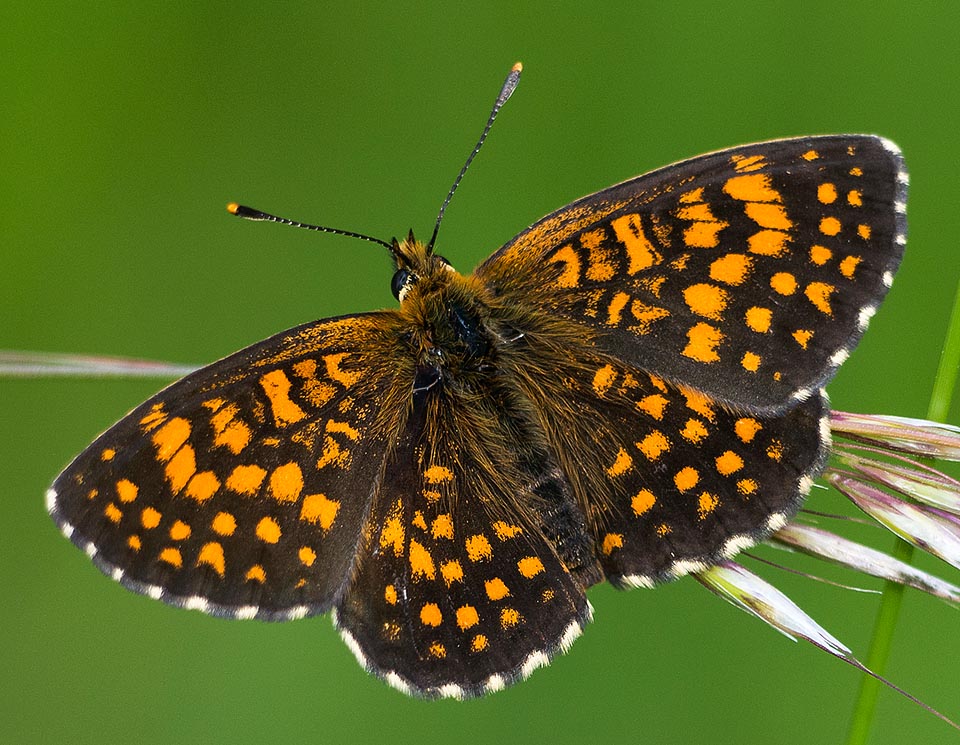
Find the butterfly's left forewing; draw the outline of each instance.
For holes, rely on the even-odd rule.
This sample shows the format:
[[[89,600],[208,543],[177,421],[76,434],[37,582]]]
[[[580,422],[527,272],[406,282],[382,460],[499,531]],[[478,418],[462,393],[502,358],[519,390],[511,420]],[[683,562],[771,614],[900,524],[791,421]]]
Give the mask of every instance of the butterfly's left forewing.
[[[704,155],[631,180],[582,199],[534,224],[479,267],[476,274],[506,304],[521,304],[579,324],[582,338],[626,363],[695,388],[720,401],[760,413],[782,411],[819,390],[852,350],[890,285],[905,244],[906,173],[897,148],[888,141],[869,136],[829,136],[767,142]]]
[[[346,580],[392,435],[378,415],[378,403],[388,400],[400,374],[390,355],[393,313],[380,313],[330,319],[289,330],[200,370],[171,385],[111,427],[65,469],[48,492],[48,509],[65,534],[89,554],[99,568],[131,589],[169,602],[221,615],[280,619],[327,611]]]

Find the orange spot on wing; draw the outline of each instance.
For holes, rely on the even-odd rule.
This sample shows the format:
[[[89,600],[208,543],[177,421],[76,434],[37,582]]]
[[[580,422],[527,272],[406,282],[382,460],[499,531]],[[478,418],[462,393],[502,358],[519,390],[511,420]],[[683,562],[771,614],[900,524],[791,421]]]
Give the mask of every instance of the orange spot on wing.
[[[235,517],[231,513],[225,512],[219,512],[214,518],[211,523],[213,531],[220,535],[227,536],[231,536],[235,532],[237,525]]]
[[[420,615],[420,619],[422,624],[427,626],[436,627],[442,623],[442,614],[437,604],[433,603],[427,603],[421,608]]]
[[[265,570],[261,564],[255,564],[245,573],[245,580],[258,582],[259,584],[263,584],[266,580]]]
[[[298,557],[301,563],[306,567],[310,567],[315,563],[317,556],[316,552],[310,546],[302,546],[298,551]]]
[[[782,459],[784,452],[784,448],[782,442],[778,440],[773,440],[766,450],[767,456],[771,459],[778,462]]]
[[[583,232],[580,237],[581,244],[588,249],[588,263],[586,275],[589,280],[596,282],[604,282],[614,278],[616,271],[616,261],[613,250],[610,246],[603,243],[607,233],[602,229]]]
[[[596,371],[592,384],[593,389],[597,395],[604,396],[617,378],[617,373],[611,365],[606,365]]]
[[[434,539],[443,538],[452,540],[454,537],[453,523],[451,514],[438,514],[431,524],[431,534]]]
[[[744,282],[752,270],[753,259],[745,254],[728,254],[713,261],[710,266],[710,276],[713,280],[736,286]]]
[[[491,546],[487,538],[482,534],[477,534],[467,538],[465,542],[465,546],[469,560],[475,562],[492,558],[493,554]]]
[[[161,513],[153,507],[145,507],[141,513],[141,523],[144,528],[149,529],[154,529],[159,525],[161,518]]]
[[[729,298],[728,293],[719,287],[711,284],[699,283],[687,287],[684,291],[684,299],[691,311],[699,315],[715,320],[721,320],[722,313],[726,308]]]
[[[695,444],[699,442],[708,435],[708,430],[701,421],[692,418],[687,420],[685,427],[680,434],[687,440]]]
[[[562,288],[573,288],[578,286],[580,282],[580,260],[574,248],[569,245],[564,245],[551,256],[548,261],[554,263],[562,263],[563,269],[556,281],[557,285]]]
[[[119,523],[122,518],[122,512],[114,503],[108,503],[104,510],[104,514],[112,523]]]
[[[401,504],[398,502],[391,514],[386,520],[380,536],[380,545],[383,549],[391,545],[396,556],[400,556],[403,552],[405,533],[404,526],[400,516]]]
[[[177,568],[182,567],[182,554],[178,549],[170,547],[162,549],[159,555],[159,560]]]
[[[630,295],[622,291],[616,293],[611,300],[608,306],[608,315],[606,323],[611,326],[615,326],[619,324],[622,316],[622,312],[624,308],[630,300]]]
[[[669,402],[667,398],[660,394],[653,394],[645,397],[635,404],[637,408],[658,421],[663,419],[665,409]]]
[[[127,544],[130,549],[137,552],[141,549],[142,545],[141,539],[136,535],[130,535],[127,540]]]
[[[516,609],[510,608],[505,608],[501,610],[500,619],[502,628],[506,629],[518,625],[523,620],[521,614]]]
[[[447,467],[437,465],[433,465],[426,469],[423,474],[425,482],[432,484],[446,483],[453,480],[453,472]]]
[[[235,467],[228,477],[226,483],[227,488],[233,491],[246,496],[256,496],[262,482],[266,475],[266,471],[262,468],[256,465],[240,465]]]
[[[684,230],[683,239],[686,246],[697,248],[715,248],[719,243],[719,239],[718,235],[721,230],[727,227],[728,223],[720,221],[715,222],[695,222]]]
[[[753,494],[757,491],[758,485],[756,481],[752,479],[740,479],[737,483],[736,487],[739,494],[743,496],[749,496]]]
[[[283,370],[276,369],[260,377],[260,383],[269,401],[275,422],[278,427],[284,427],[304,419],[306,415],[300,407],[290,399],[289,394],[291,387],[291,383]]]
[[[462,630],[466,630],[474,626],[479,623],[479,616],[475,607],[468,605],[464,605],[456,610],[456,618],[458,627]]]
[[[795,340],[803,349],[807,349],[809,341],[814,336],[814,331],[800,329],[795,331],[794,331],[792,335]]]
[[[744,353],[741,359],[741,366],[750,372],[755,372],[759,369],[762,359],[758,354],[749,351]]]
[[[739,418],[735,423],[734,430],[737,436],[743,443],[750,443],[763,426],[757,420],[749,417]]]
[[[110,461],[115,457],[116,453],[115,449],[109,448],[105,448],[101,453],[101,461]]]
[[[219,409],[211,418],[211,425],[214,431],[214,445],[219,446],[225,446],[234,454],[239,454],[250,441],[252,436],[250,428],[241,421],[235,419],[239,409],[238,405],[232,404]],[[218,398],[217,402],[222,403]]]
[[[748,237],[748,250],[754,254],[775,257],[782,257],[787,251],[787,243],[791,237],[788,233],[778,230],[761,230]]]
[[[818,310],[826,315],[832,315],[832,309],[830,305],[830,296],[836,288],[832,285],[821,282],[812,282],[805,288],[805,294],[807,298]]]
[[[699,472],[694,468],[688,466],[683,468],[674,475],[674,482],[678,490],[682,492],[686,491],[694,487],[699,481]]]
[[[180,492],[194,474],[196,470],[195,454],[193,448],[189,445],[184,445],[179,449],[174,457],[169,460],[165,468],[165,473],[166,477],[170,483],[171,489],[174,493]]]
[[[176,520],[171,527],[169,531],[169,535],[172,540],[179,541],[189,538],[192,532],[190,526],[186,523],[180,520]]]
[[[824,204],[832,204],[837,198],[837,191],[833,183],[823,183],[818,186],[817,196],[820,202]]]
[[[422,577],[432,580],[435,578],[436,574],[434,562],[432,556],[429,551],[416,540],[411,538],[409,544],[409,560],[411,568],[411,572],[414,579],[418,579]]]
[[[326,421],[325,430],[326,432],[343,434],[353,441],[357,441],[360,437],[360,432],[345,422],[341,422],[330,419]]]
[[[623,544],[623,534],[607,533],[602,542],[602,552],[606,555],[610,555],[615,549],[622,548]]]
[[[717,328],[706,323],[697,323],[687,331],[688,342],[681,354],[699,362],[710,363],[719,361],[718,347],[724,339],[724,335]]]
[[[116,484],[116,490],[118,498],[122,503],[129,503],[135,501],[138,495],[138,487],[133,483],[126,479],[120,479]]]
[[[396,588],[393,584],[389,584],[385,586],[384,594],[384,598],[386,602],[390,605],[396,605],[398,600],[398,596]]]
[[[641,441],[637,443],[637,446],[644,455],[650,460],[655,460],[664,452],[668,451],[670,447],[670,443],[667,437],[661,431],[655,430],[650,433]]]
[[[705,519],[708,515],[714,511],[719,504],[719,499],[717,496],[707,492],[703,492],[698,499],[698,516],[701,520]]]
[[[495,601],[500,600],[510,595],[510,592],[506,584],[498,577],[495,577],[490,580],[485,581],[485,587],[486,593],[489,599]]]
[[[222,578],[225,574],[225,559],[223,547],[219,542],[208,542],[202,546],[197,559],[197,565],[205,564],[211,567]]]
[[[163,405],[159,403],[153,405],[150,412],[139,421],[140,425],[144,432],[148,432],[156,427],[165,420],[167,415],[163,410]]]
[[[790,295],[795,292],[797,285],[796,279],[792,274],[785,272],[778,272],[772,276],[770,282],[771,288],[781,295]]]
[[[300,519],[318,525],[325,530],[330,530],[340,509],[340,502],[335,499],[328,499],[324,494],[309,494],[303,498],[303,502],[300,507]]]
[[[821,233],[830,236],[835,236],[841,231],[841,223],[836,217],[826,217],[821,219],[819,227]]]
[[[745,212],[748,217],[758,224],[761,228],[782,231],[787,231],[793,227],[793,223],[787,216],[786,208],[779,204],[748,202],[745,206]]]
[[[463,570],[461,564],[456,560],[451,560],[441,565],[441,576],[443,577],[445,584],[449,587],[454,581],[462,581],[463,577]]]
[[[413,525],[423,531],[427,531],[427,526],[426,521],[421,510],[417,510],[414,517],[412,521],[411,521]]]
[[[773,188],[769,176],[763,174],[755,173],[756,174],[743,175],[730,178],[724,185],[723,191],[736,200],[748,202],[779,202],[781,198],[779,192]]]
[[[809,254],[811,262],[819,266],[824,265],[832,256],[832,252],[830,249],[820,245],[811,246]]]
[[[538,557],[532,556],[527,556],[519,560],[517,566],[521,575],[529,579],[545,571],[544,565]]]
[[[494,531],[499,540],[503,541],[515,537],[523,532],[522,528],[518,526],[509,524],[502,521],[496,521],[491,525]]]
[[[347,353],[336,353],[338,354],[325,355],[323,358],[328,378],[342,385],[346,388],[350,388],[363,377],[362,373],[346,371],[342,368],[342,364],[348,355]]]
[[[269,492],[271,497],[280,502],[292,502],[298,499],[304,486],[303,475],[299,465],[293,461],[279,466],[271,473],[269,481]]]
[[[861,260],[861,257],[851,255],[844,258],[840,263],[839,268],[842,275],[848,279],[852,279],[855,273],[855,271]]]
[[[613,477],[619,476],[626,472],[632,465],[632,458],[622,447],[618,453],[614,462],[607,470],[607,474]]]
[[[167,421],[152,437],[153,444],[157,449],[157,458],[163,462],[169,460],[186,442],[192,432],[189,422],[185,419],[178,417]]]
[[[666,309],[658,306],[646,304],[639,300],[634,299],[631,304],[631,314],[639,322],[629,328],[640,335],[649,333],[652,327],[655,322],[669,316],[670,312]]]
[[[202,503],[216,494],[220,487],[220,482],[212,471],[205,471],[196,474],[191,478],[186,488],[186,495],[195,500]]]
[[[656,502],[656,498],[652,492],[646,489],[642,489],[631,499],[631,507],[636,516],[641,516],[652,508]]]
[[[715,460],[717,471],[724,476],[728,476],[738,471],[743,467],[744,463],[743,459],[737,454],[732,451],[728,450],[719,456]]]
[[[471,642],[470,648],[472,652],[477,652],[484,651],[488,646],[488,640],[486,636],[482,634],[477,634]]]
[[[769,308],[755,307],[748,308],[745,314],[745,324],[752,330],[759,333],[764,333],[768,331],[770,327],[772,318],[772,312]]]
[[[735,155],[730,158],[733,163],[735,168],[739,172],[750,172],[762,169],[767,165],[763,155],[759,154],[751,156]]]
[[[711,421],[714,421],[715,413],[711,400],[703,394],[689,389],[682,390],[687,407],[691,410],[697,413]]]
[[[281,530],[277,521],[270,517],[263,517],[257,524],[255,531],[257,538],[266,543],[273,544],[277,543],[281,536]]]
[[[610,224],[618,240],[624,245],[628,261],[627,274],[632,275],[656,265],[662,262],[662,256],[647,237],[644,231],[641,219],[639,214],[631,213],[612,220]]]

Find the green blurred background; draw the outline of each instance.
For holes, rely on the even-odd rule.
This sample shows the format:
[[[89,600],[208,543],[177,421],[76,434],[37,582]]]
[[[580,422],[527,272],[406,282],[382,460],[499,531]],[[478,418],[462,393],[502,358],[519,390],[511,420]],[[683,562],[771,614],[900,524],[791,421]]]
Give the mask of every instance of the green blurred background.
[[[512,62],[524,61],[524,79],[447,213],[440,250],[465,271],[532,221],[581,195],[677,159],[742,142],[807,133],[879,131],[902,145],[912,174],[910,248],[892,292],[861,346],[830,388],[837,409],[924,415],[958,275],[958,14],[951,4],[830,2],[794,4],[606,3],[429,4],[95,3],[5,4],[0,11],[0,247],[0,348],[122,355],[202,364],[302,321],[393,304],[388,257],[374,245],[233,219],[223,209],[229,200],[387,238],[413,228],[424,237]],[[483,742],[818,743],[842,740],[861,675],[806,644],[795,645],[686,580],[651,592],[590,591],[597,619],[568,655],[509,691],[469,703],[411,701],[362,672],[325,617],[282,625],[222,621],[167,607],[108,582],[51,524],[43,508],[43,491],[62,466],[100,431],[160,386],[162,381],[0,380],[0,743],[378,742],[403,743]],[[907,598],[889,672],[892,679],[953,717],[960,716],[960,617],[943,603],[912,593]],[[865,656],[877,600],[759,568],[857,652]],[[940,742],[954,737],[945,725],[895,694],[881,694],[875,743]]]

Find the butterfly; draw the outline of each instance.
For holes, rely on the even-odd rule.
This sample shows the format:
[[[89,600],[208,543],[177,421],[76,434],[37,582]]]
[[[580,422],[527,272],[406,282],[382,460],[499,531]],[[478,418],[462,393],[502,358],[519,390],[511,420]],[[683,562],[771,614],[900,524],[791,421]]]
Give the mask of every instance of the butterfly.
[[[526,229],[465,276],[428,244],[413,237],[381,243],[393,255],[396,308],[321,320],[290,329],[186,376],[142,404],[101,435],[60,474],[46,496],[56,525],[106,574],[137,593],[218,616],[279,621],[332,612],[335,625],[363,667],[410,695],[465,698],[504,688],[569,648],[593,614],[585,590],[605,580],[620,588],[649,587],[707,568],[762,540],[795,515],[830,453],[825,385],[854,348],[892,282],[904,249],[907,175],[897,146],[877,136],[841,135],[776,140],[715,152],[662,168],[575,201]],[[520,76],[519,64],[512,71],[455,188]],[[231,212],[250,218],[292,222],[233,204]]]

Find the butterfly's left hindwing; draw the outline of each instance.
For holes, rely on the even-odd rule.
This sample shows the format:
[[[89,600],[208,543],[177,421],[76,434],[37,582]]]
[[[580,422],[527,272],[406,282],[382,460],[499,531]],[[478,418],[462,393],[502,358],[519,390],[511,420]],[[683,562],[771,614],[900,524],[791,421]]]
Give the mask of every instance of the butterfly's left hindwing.
[[[432,697],[470,697],[497,689],[529,674],[572,643],[592,613],[585,595],[584,573],[592,574],[595,561],[582,514],[578,513],[564,481],[539,437],[492,391],[456,393],[442,383],[423,396],[414,396],[413,410],[380,484],[353,580],[336,609],[335,622],[363,666],[405,692]]]
[[[200,370],[165,389],[110,428],[72,462],[56,480],[48,496],[48,509],[66,535],[90,555],[99,568],[135,591],[219,615],[280,619],[327,611],[348,576],[391,435],[379,425],[377,402],[389,401],[398,372],[391,368],[389,333],[395,314],[379,313],[326,320],[290,330]]]
[[[887,290],[901,258],[905,239],[906,172],[898,151],[891,142],[870,136],[830,136],[766,142],[705,155],[642,176],[582,199],[534,224],[479,267],[476,274],[507,304],[522,303],[581,325],[581,336],[628,364],[697,389],[727,404],[760,413],[781,412],[820,389],[852,350]]]

